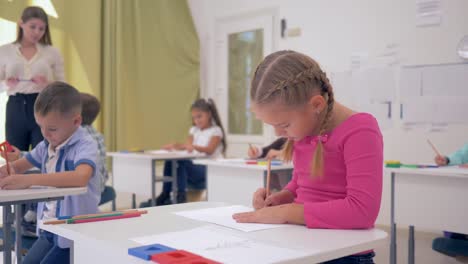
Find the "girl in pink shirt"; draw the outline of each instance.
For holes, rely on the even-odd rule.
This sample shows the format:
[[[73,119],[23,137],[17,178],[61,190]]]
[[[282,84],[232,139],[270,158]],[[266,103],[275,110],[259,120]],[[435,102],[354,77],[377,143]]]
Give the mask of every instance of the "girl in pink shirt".
[[[376,119],[369,114],[357,113],[335,101],[332,88],[326,75],[315,61],[306,55],[292,51],[280,51],[267,56],[256,69],[251,88],[252,110],[258,119],[273,126],[277,135],[288,138],[283,150],[284,160],[293,160],[294,166],[293,178],[283,190],[266,197],[266,190],[262,187],[254,193],[253,200],[254,212],[240,213],[233,216],[237,222],[278,223],[287,223],[305,225],[310,228],[359,229],[372,228],[379,211],[381,199],[383,167],[383,141]],[[350,256],[327,263],[373,263],[373,251],[366,254]]]

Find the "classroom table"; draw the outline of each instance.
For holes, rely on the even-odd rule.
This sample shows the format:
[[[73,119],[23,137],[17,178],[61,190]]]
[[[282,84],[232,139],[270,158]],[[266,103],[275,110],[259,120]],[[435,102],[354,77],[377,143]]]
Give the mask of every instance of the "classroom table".
[[[239,204],[248,206],[252,206],[252,198],[254,193],[258,188],[266,186],[267,165],[259,165],[247,164],[243,159],[221,159],[217,160],[203,159],[193,161],[193,163],[207,166],[207,201],[217,202],[221,201],[234,204]],[[292,164],[283,163],[280,165],[271,165],[271,172],[286,181],[291,178],[293,168]]]
[[[6,264],[12,263],[11,254],[11,230],[13,222],[13,216],[16,221],[16,237],[15,250],[17,259],[17,263],[21,263],[21,250],[22,246],[21,239],[21,227],[22,217],[21,206],[24,204],[34,202],[40,202],[56,200],[62,200],[65,196],[85,193],[87,191],[87,187],[73,188],[58,188],[36,187],[32,187],[28,189],[14,190],[0,190],[0,205],[3,206],[3,232],[4,236],[3,241],[3,246],[4,250],[3,255],[3,263]],[[14,207],[14,212],[11,211],[12,204]]]
[[[156,182],[167,182],[172,181],[172,193],[173,201],[176,201],[177,187],[177,160],[194,159],[206,157],[204,154],[194,152],[190,153],[183,151],[163,152],[162,150],[159,154],[156,150],[154,153],[150,152],[133,153],[117,152],[108,152],[106,155],[112,157],[112,180],[113,188],[118,191],[127,192],[134,194],[139,194],[147,197],[151,197],[151,204],[152,206],[156,205]],[[172,173],[173,177],[159,176],[156,175],[156,161],[172,161]],[[133,201],[133,207],[135,207],[135,201]]]
[[[315,263],[329,260],[369,250],[384,242],[387,234],[379,229],[357,230],[308,229],[304,226],[294,225],[287,225],[283,227],[252,232],[244,232],[182,217],[172,212],[196,209],[210,208],[229,205],[224,203],[202,202],[189,203],[147,208],[148,212],[140,217],[101,222],[81,224],[41,225],[43,229],[74,241],[72,253],[74,263],[112,263],[141,264],[150,262],[128,255],[128,248],[142,246],[130,239],[132,238],[185,230],[207,225],[219,228],[224,233],[254,240],[266,244],[291,249],[300,250],[306,253],[304,257],[289,260],[281,263]]]
[[[386,168],[386,174],[390,173],[391,179],[391,232],[390,255],[390,263],[395,264],[397,255],[396,248],[396,224],[409,226],[408,263],[415,263],[414,246],[414,230],[415,226],[421,229],[442,231],[443,230],[468,234],[468,202],[468,169],[456,167],[441,167],[439,168]]]

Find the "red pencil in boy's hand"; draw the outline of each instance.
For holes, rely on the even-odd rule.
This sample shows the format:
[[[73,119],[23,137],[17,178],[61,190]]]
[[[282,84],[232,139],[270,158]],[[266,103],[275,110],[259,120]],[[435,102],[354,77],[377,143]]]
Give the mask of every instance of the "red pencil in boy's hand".
[[[11,172],[8,157],[8,152],[12,152],[13,150],[13,149],[10,144],[6,141],[0,144],[0,151],[2,152],[6,162],[7,172],[8,175],[11,175]]]

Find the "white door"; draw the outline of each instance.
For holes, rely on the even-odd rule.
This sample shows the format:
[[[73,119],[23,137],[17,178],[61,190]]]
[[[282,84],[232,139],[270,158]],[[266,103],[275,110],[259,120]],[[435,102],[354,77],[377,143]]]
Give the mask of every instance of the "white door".
[[[250,94],[249,94],[251,79],[258,64],[265,56],[275,51],[278,32],[275,28],[278,23],[278,17],[275,10],[268,10],[241,16],[217,19],[215,31],[215,49],[214,86],[213,96],[218,106],[223,124],[227,133],[228,145],[227,157],[239,157],[246,156],[249,142],[259,146],[274,140],[274,134],[272,128],[263,124],[255,118],[254,114],[250,112]]]

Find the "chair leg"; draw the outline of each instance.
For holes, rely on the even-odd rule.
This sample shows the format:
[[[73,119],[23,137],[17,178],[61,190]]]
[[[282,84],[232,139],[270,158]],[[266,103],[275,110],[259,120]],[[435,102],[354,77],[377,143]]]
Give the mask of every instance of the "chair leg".
[[[112,202],[112,211],[116,211],[116,199],[113,199]]]
[[[134,192],[132,195],[132,209],[136,209],[136,195]]]

